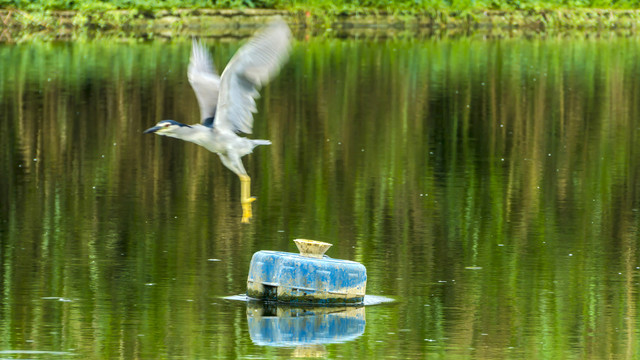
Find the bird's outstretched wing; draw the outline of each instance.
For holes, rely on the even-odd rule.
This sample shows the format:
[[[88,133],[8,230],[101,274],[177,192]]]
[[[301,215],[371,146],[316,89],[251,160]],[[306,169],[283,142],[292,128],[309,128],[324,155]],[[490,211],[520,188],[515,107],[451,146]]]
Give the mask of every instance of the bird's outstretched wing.
[[[188,79],[196,95],[200,109],[202,123],[210,127],[216,111],[216,106],[218,102],[219,89],[220,85],[220,80],[209,53],[199,41],[193,39],[192,51],[190,61],[188,68]]]
[[[241,131],[248,134],[252,132],[253,120],[253,114],[256,110],[255,98],[259,96],[258,89],[272,78],[279,70],[281,66],[288,56],[290,47],[291,35],[290,29],[284,21],[278,19],[254,36],[243,46],[237,52],[230,61],[221,76],[217,112],[214,127],[235,132]]]

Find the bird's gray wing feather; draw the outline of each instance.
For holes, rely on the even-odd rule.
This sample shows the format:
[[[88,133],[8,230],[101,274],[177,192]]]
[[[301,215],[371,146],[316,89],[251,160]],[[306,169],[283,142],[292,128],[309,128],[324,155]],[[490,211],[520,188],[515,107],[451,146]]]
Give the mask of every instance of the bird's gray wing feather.
[[[191,56],[188,68],[188,79],[195,93],[200,108],[201,118],[203,122],[207,119],[214,116],[218,99],[220,83],[220,78],[217,73],[210,55],[201,42],[193,39],[192,50]]]
[[[252,113],[256,112],[255,98],[259,96],[258,90],[276,74],[288,56],[290,47],[291,33],[285,22],[279,19],[272,23],[249,40],[233,57],[223,72],[221,78],[217,112],[214,127],[235,132],[241,131],[248,134],[252,132],[253,120]]]

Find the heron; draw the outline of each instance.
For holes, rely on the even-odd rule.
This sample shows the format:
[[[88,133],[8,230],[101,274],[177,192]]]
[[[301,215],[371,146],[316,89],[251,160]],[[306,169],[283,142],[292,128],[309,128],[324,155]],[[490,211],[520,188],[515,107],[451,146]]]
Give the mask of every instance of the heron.
[[[243,166],[242,157],[251,153],[256,146],[272,144],[269,140],[251,139],[237,135],[240,133],[251,134],[253,125],[253,113],[257,112],[255,99],[259,97],[258,90],[275,76],[288,58],[292,36],[289,27],[282,19],[277,19],[256,34],[235,53],[219,77],[209,53],[200,41],[193,39],[190,60],[187,73],[189,82],[194,91],[200,109],[201,123],[188,125],[172,120],[161,120],[154,126],[144,131],[145,134],[152,133],[179,139],[197,144],[218,155],[224,165],[239,177],[241,184],[242,223],[248,223],[252,216],[252,202],[257,199],[251,196],[250,177]]]

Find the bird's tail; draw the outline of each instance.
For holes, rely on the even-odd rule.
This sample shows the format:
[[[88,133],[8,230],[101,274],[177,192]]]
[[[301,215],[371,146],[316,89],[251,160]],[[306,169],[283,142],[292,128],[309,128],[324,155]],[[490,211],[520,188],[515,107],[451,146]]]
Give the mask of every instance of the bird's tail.
[[[271,141],[267,140],[262,140],[258,139],[256,140],[252,140],[253,147],[255,147],[259,145],[271,145]]]

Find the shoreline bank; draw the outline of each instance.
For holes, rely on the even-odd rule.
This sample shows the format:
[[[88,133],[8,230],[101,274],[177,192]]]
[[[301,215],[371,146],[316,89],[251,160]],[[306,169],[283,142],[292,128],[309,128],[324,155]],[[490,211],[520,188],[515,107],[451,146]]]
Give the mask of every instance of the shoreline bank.
[[[412,13],[391,13],[380,11],[328,12],[310,11],[260,10],[183,9],[146,11],[130,10],[112,10],[101,12],[59,11],[27,12],[14,9],[0,10],[0,41],[10,41],[14,37],[26,34],[47,34],[55,38],[72,37],[77,34],[94,32],[136,37],[173,37],[180,36],[241,37],[250,35],[258,27],[278,16],[284,18],[294,30],[310,32],[316,35],[331,32],[352,36],[381,33],[429,33],[446,31],[459,32],[503,32],[516,31],[540,33],[556,31],[583,30],[590,33],[620,31],[635,33],[640,23],[640,10],[613,10],[591,9],[525,11],[499,11],[495,10],[467,12],[443,11]]]

